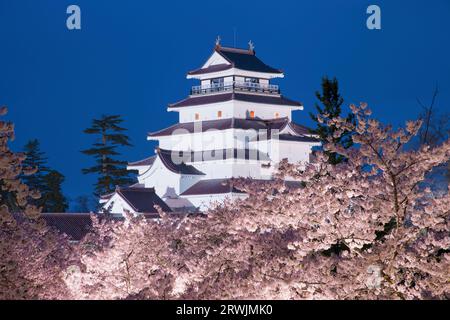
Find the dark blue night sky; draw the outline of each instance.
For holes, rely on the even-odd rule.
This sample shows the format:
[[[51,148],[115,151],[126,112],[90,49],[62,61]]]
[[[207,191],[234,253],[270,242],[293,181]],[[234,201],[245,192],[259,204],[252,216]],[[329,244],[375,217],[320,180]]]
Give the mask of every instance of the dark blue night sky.
[[[234,46],[233,28],[237,30],[237,47],[246,47],[250,39],[255,43],[258,56],[268,64],[285,70],[285,79],[278,81],[285,96],[304,102],[305,111],[295,113],[295,122],[311,125],[307,112],[311,111],[315,102],[314,92],[319,89],[322,75],[337,76],[346,104],[367,101],[379,119],[397,125],[417,116],[421,109],[415,98],[428,102],[437,83],[440,90],[436,105],[442,110],[450,110],[450,0],[412,1],[366,1],[362,0],[330,1],[196,1],[24,0],[0,0],[0,104],[10,106],[9,119],[15,122],[17,138],[11,147],[19,151],[28,139],[38,138],[48,156],[50,165],[66,175],[65,192],[71,198],[92,192],[94,177],[81,175],[81,168],[89,166],[92,160],[78,152],[90,145],[92,139],[81,132],[93,118],[103,114],[122,114],[135,147],[126,150],[124,159],[132,161],[153,154],[154,144],[146,141],[146,134],[177,122],[177,113],[166,113],[166,105],[184,98],[193,83],[185,79],[186,72],[201,66],[212,51],[216,36],[221,35],[223,45]],[[66,27],[66,7],[71,4],[80,5],[82,13],[82,31],[69,31]],[[366,25],[366,8],[371,4],[380,5],[382,15],[382,30],[367,30]]]

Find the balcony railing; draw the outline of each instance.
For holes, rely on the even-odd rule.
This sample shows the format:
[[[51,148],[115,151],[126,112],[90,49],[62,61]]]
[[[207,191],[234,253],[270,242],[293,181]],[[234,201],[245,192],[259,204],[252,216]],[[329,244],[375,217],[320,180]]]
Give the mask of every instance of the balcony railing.
[[[201,95],[213,93],[217,93],[231,91],[241,91],[261,93],[272,94],[280,94],[279,85],[268,84],[264,84],[247,82],[223,82],[225,83],[218,84],[198,86],[193,86],[191,90],[191,95]]]

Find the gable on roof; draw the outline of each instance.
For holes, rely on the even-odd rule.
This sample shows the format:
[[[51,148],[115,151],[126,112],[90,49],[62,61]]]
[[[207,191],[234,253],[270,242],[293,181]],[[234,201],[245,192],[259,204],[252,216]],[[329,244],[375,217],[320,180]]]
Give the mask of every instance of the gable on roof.
[[[196,75],[210,73],[227,70],[232,68],[241,69],[239,70],[276,74],[280,75],[284,72],[266,64],[258,58],[253,50],[246,50],[244,49],[216,46],[213,53],[201,68],[188,72],[188,75]]]
[[[223,66],[224,65],[231,66],[232,68],[232,63],[228,60],[222,55],[219,54],[215,48],[212,54],[208,59],[202,66],[201,69],[203,69],[215,66],[221,65]]]
[[[284,73],[280,70],[267,65],[258,58],[253,50],[244,50],[235,48],[219,47],[215,50],[235,67],[235,68],[243,70],[260,72],[267,73],[277,73],[279,74]]]
[[[168,150],[163,150],[158,148],[157,150],[157,154],[164,166],[171,171],[178,174],[189,175],[205,175],[205,174],[194,167],[195,166],[185,164],[184,162],[178,163],[180,164],[175,163],[172,159],[172,151]]]

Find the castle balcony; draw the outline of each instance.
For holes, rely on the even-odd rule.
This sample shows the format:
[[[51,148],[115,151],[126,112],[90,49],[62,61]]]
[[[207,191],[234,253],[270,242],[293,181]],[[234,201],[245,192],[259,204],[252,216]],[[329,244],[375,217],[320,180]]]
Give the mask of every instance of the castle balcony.
[[[205,95],[214,93],[235,92],[245,92],[267,94],[280,94],[280,90],[278,85],[268,84],[264,84],[248,82],[239,82],[236,81],[232,82],[225,82],[218,84],[211,84],[199,86],[193,86],[191,90],[191,95]]]

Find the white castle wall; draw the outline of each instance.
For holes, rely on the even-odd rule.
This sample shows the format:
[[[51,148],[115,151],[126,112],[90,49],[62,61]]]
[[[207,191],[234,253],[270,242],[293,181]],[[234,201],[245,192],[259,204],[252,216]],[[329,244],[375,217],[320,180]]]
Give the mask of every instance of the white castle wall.
[[[271,105],[267,104],[257,104],[249,102],[238,101],[234,101],[233,110],[233,116],[236,118],[248,118],[251,110],[255,112],[255,118],[258,118],[266,120],[287,117],[291,120],[291,112],[293,108],[288,106]]]
[[[289,162],[294,163],[303,162],[309,162],[309,156],[311,152],[311,148],[318,143],[311,143],[290,141],[276,140],[270,140],[270,158],[276,163],[284,159],[288,159]]]
[[[245,194],[237,194],[216,194],[202,195],[184,196],[182,197],[187,199],[196,207],[197,207],[202,211],[206,210],[217,204],[223,203],[225,201],[229,200],[234,201],[237,199],[244,199],[248,196]]]
[[[136,213],[134,209],[124,200],[116,193],[103,205],[103,208],[108,209],[110,213],[117,214],[122,214],[126,211],[127,211],[133,214]]]
[[[190,201],[192,205],[204,210],[216,203],[221,203],[227,199],[234,200],[247,197],[247,194],[237,194],[233,193],[184,196],[177,199],[177,197],[200,180],[248,177],[255,179],[270,179],[275,170],[278,162],[286,158],[292,163],[309,161],[309,155],[315,143],[270,139],[265,131],[234,129],[201,131],[200,126],[203,121],[234,118],[243,119],[253,117],[257,119],[269,120],[277,118],[288,118],[290,122],[292,111],[304,109],[299,106],[289,106],[231,100],[212,104],[177,108],[173,109],[169,107],[168,111],[179,112],[179,123],[186,123],[193,122],[199,125],[195,133],[183,132],[179,131],[176,135],[161,137],[151,140],[159,140],[159,147],[166,150],[185,151],[205,151],[229,149],[246,150],[257,150],[266,155],[269,160],[257,160],[256,151],[251,153],[253,160],[241,159],[221,159],[223,153],[219,152],[216,160],[186,162],[206,175],[186,175],[173,172],[163,164],[158,156],[152,166],[142,166],[138,168],[139,172],[138,181],[148,188],[155,187],[155,192],[162,198],[167,201],[177,202],[178,207],[186,206],[183,201]],[[209,86],[212,78],[224,77],[224,84],[230,84],[234,81],[243,83],[246,77],[258,78],[260,84],[267,85],[272,78],[283,78],[284,74],[240,70],[233,67],[226,70],[206,74],[188,75],[188,79],[198,79],[202,86]],[[108,201],[112,206],[112,211],[123,212],[123,208],[132,211],[131,207],[120,197],[116,194]],[[205,63],[202,68],[218,64],[231,64],[221,55],[215,51]],[[298,135],[289,126],[282,130],[284,134]],[[261,134],[267,137],[254,142],[257,135],[261,138]],[[225,91],[216,94],[231,93],[231,91]],[[271,94],[263,93],[267,97]],[[248,92],[244,94],[255,94]]]
[[[159,147],[166,150],[181,150],[188,151],[186,150],[197,151],[210,150],[233,149],[233,148],[242,149],[249,148],[251,140],[256,137],[259,131],[253,130],[231,129],[225,130],[209,130],[205,132],[180,134],[173,135],[159,138]],[[262,142],[258,145],[263,149],[260,150],[269,150],[263,145],[267,142]]]
[[[212,179],[227,178],[250,177],[256,179],[269,179],[271,175],[272,171],[261,167],[264,162],[260,161],[237,160],[233,159],[229,159],[221,161],[214,161],[196,162],[191,164],[207,175],[201,179]]]
[[[257,104],[249,102],[235,100],[223,102],[200,106],[183,107],[178,110],[179,114],[179,122],[182,123],[200,121],[204,121],[231,118],[248,118],[251,110],[255,112],[255,117],[266,120],[286,117],[290,119],[292,110],[297,110],[302,108],[297,107],[263,104]],[[222,116],[218,117],[218,111],[222,111]],[[199,119],[195,120],[195,114],[199,114]]]
[[[184,107],[177,110],[179,113],[179,122],[182,123],[198,121],[202,121],[215,120],[219,119],[218,115],[218,111],[222,111],[222,119],[233,117],[233,101],[225,101],[227,102],[216,103],[208,105],[188,107]],[[200,116],[198,120],[195,119],[195,115],[197,112]]]
[[[168,170],[165,166],[161,161],[159,157],[157,158],[151,167],[147,172],[142,175],[138,177],[139,183],[144,184],[146,188],[155,188],[155,191],[158,196],[163,197],[168,193],[173,194],[174,193],[178,195],[200,180],[203,177],[199,175],[181,175]]]

